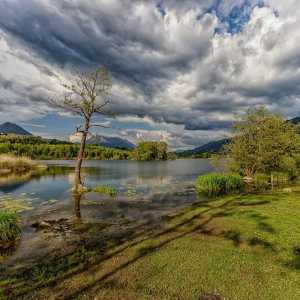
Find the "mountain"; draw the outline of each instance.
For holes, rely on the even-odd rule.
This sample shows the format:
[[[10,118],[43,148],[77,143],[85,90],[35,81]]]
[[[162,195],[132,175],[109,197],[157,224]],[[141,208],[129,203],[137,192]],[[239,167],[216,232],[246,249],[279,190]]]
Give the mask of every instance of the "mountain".
[[[189,150],[193,152],[191,153],[195,153],[212,152],[216,152],[220,151],[222,147],[230,142],[230,139],[228,138],[224,139],[218,140],[217,141],[213,141],[198,147],[191,150]]]
[[[199,147],[194,148],[194,149],[183,151],[177,154],[180,156],[189,156],[197,154],[210,153],[215,153],[220,151],[224,145],[228,144],[230,142],[230,138],[226,138],[228,139],[223,139],[215,141],[210,142]],[[300,117],[297,117],[287,120],[287,122],[290,122],[294,124],[300,124]]]
[[[296,117],[294,118],[289,120],[289,122],[293,123],[294,124],[299,124],[300,122],[300,117]]]
[[[113,148],[128,149],[132,149],[136,146],[127,140],[120,138],[116,136],[114,137],[98,135],[94,135],[88,139],[88,144],[94,144],[99,145],[104,147]]]
[[[181,156],[189,156],[198,154],[209,153],[215,153],[220,151],[224,145],[228,144],[230,141],[229,137],[225,139],[223,139],[215,141],[210,142],[203,145],[190,150],[188,150],[178,153],[180,157]]]
[[[7,122],[0,125],[0,134],[9,134],[24,135],[31,136],[32,134],[16,124],[8,122]]]

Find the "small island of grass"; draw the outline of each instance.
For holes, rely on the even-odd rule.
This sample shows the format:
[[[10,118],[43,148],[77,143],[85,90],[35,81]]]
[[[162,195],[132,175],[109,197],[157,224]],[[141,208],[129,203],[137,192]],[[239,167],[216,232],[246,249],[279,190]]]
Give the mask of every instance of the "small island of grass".
[[[21,156],[16,156],[9,154],[4,154],[0,155],[0,176],[14,174],[21,174],[46,168],[46,166],[39,164],[27,157]]]

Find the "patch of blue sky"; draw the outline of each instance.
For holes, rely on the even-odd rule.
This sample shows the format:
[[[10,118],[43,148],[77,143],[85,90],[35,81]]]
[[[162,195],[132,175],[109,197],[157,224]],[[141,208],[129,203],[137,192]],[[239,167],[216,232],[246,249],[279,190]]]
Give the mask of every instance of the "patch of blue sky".
[[[163,1],[161,0],[156,2],[156,6],[158,10],[162,17],[164,17],[166,14],[166,12],[163,5]]]
[[[80,117],[66,116],[61,115],[52,113],[53,114],[48,114],[40,118],[37,118],[25,123],[21,124],[24,128],[35,135],[51,138],[56,138],[60,139],[67,140],[71,134],[75,133],[77,125],[78,127],[83,122]],[[129,122],[123,122],[116,119],[109,118],[98,116],[94,121],[94,123],[102,123],[106,125],[105,123],[109,122],[108,128],[94,127],[91,132],[104,135],[119,135],[121,130],[132,129],[138,129],[151,130],[153,129],[151,125],[141,119],[141,121]]]
[[[236,34],[242,31],[245,25],[249,22],[250,18],[252,12],[255,7],[265,7],[264,1],[260,0],[246,0],[231,7],[229,11],[225,13],[221,8],[224,3],[224,0],[218,0],[208,9],[206,13],[211,13],[215,14],[218,18],[220,22],[220,26],[218,26],[215,30],[216,33],[221,33],[225,31],[226,33]]]

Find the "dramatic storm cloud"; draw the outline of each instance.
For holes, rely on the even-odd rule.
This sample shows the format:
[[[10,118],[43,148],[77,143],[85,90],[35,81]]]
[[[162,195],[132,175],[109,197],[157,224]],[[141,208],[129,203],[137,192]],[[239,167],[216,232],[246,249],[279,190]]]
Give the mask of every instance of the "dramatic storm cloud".
[[[118,134],[134,141],[139,136],[154,139],[162,138],[168,141],[174,149],[197,146],[209,140],[224,137],[236,115],[255,105],[265,105],[270,109],[290,117],[300,114],[300,54],[298,47],[300,40],[300,2],[291,0],[283,1],[275,0],[262,1],[238,0],[211,1],[191,0],[186,1],[164,0],[157,1],[108,0],[0,0],[0,119],[41,126],[45,132],[45,125],[56,136],[58,131],[48,126],[50,116],[56,115],[56,119],[62,118],[47,102],[49,98],[60,93],[62,80],[74,70],[86,70],[104,64],[113,75],[112,108],[119,116],[112,124],[114,129],[109,134]],[[70,133],[68,128],[61,136]]]

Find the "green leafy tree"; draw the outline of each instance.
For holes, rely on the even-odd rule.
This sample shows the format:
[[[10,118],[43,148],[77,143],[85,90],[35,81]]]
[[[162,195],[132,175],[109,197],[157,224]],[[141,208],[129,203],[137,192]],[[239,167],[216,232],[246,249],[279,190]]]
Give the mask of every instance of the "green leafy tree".
[[[235,171],[245,176],[252,177],[256,173],[262,173],[269,174],[274,171],[295,172],[299,160],[300,150],[300,138],[297,132],[298,130],[297,126],[283,119],[281,116],[270,113],[263,107],[259,107],[248,111],[241,121],[234,124],[234,136],[229,144],[225,146],[225,151],[231,159],[231,168]]]
[[[168,158],[168,148],[167,143],[163,142],[149,141],[145,141],[139,143],[136,148],[135,151],[134,155],[135,159],[143,161],[160,160],[167,160]]]

